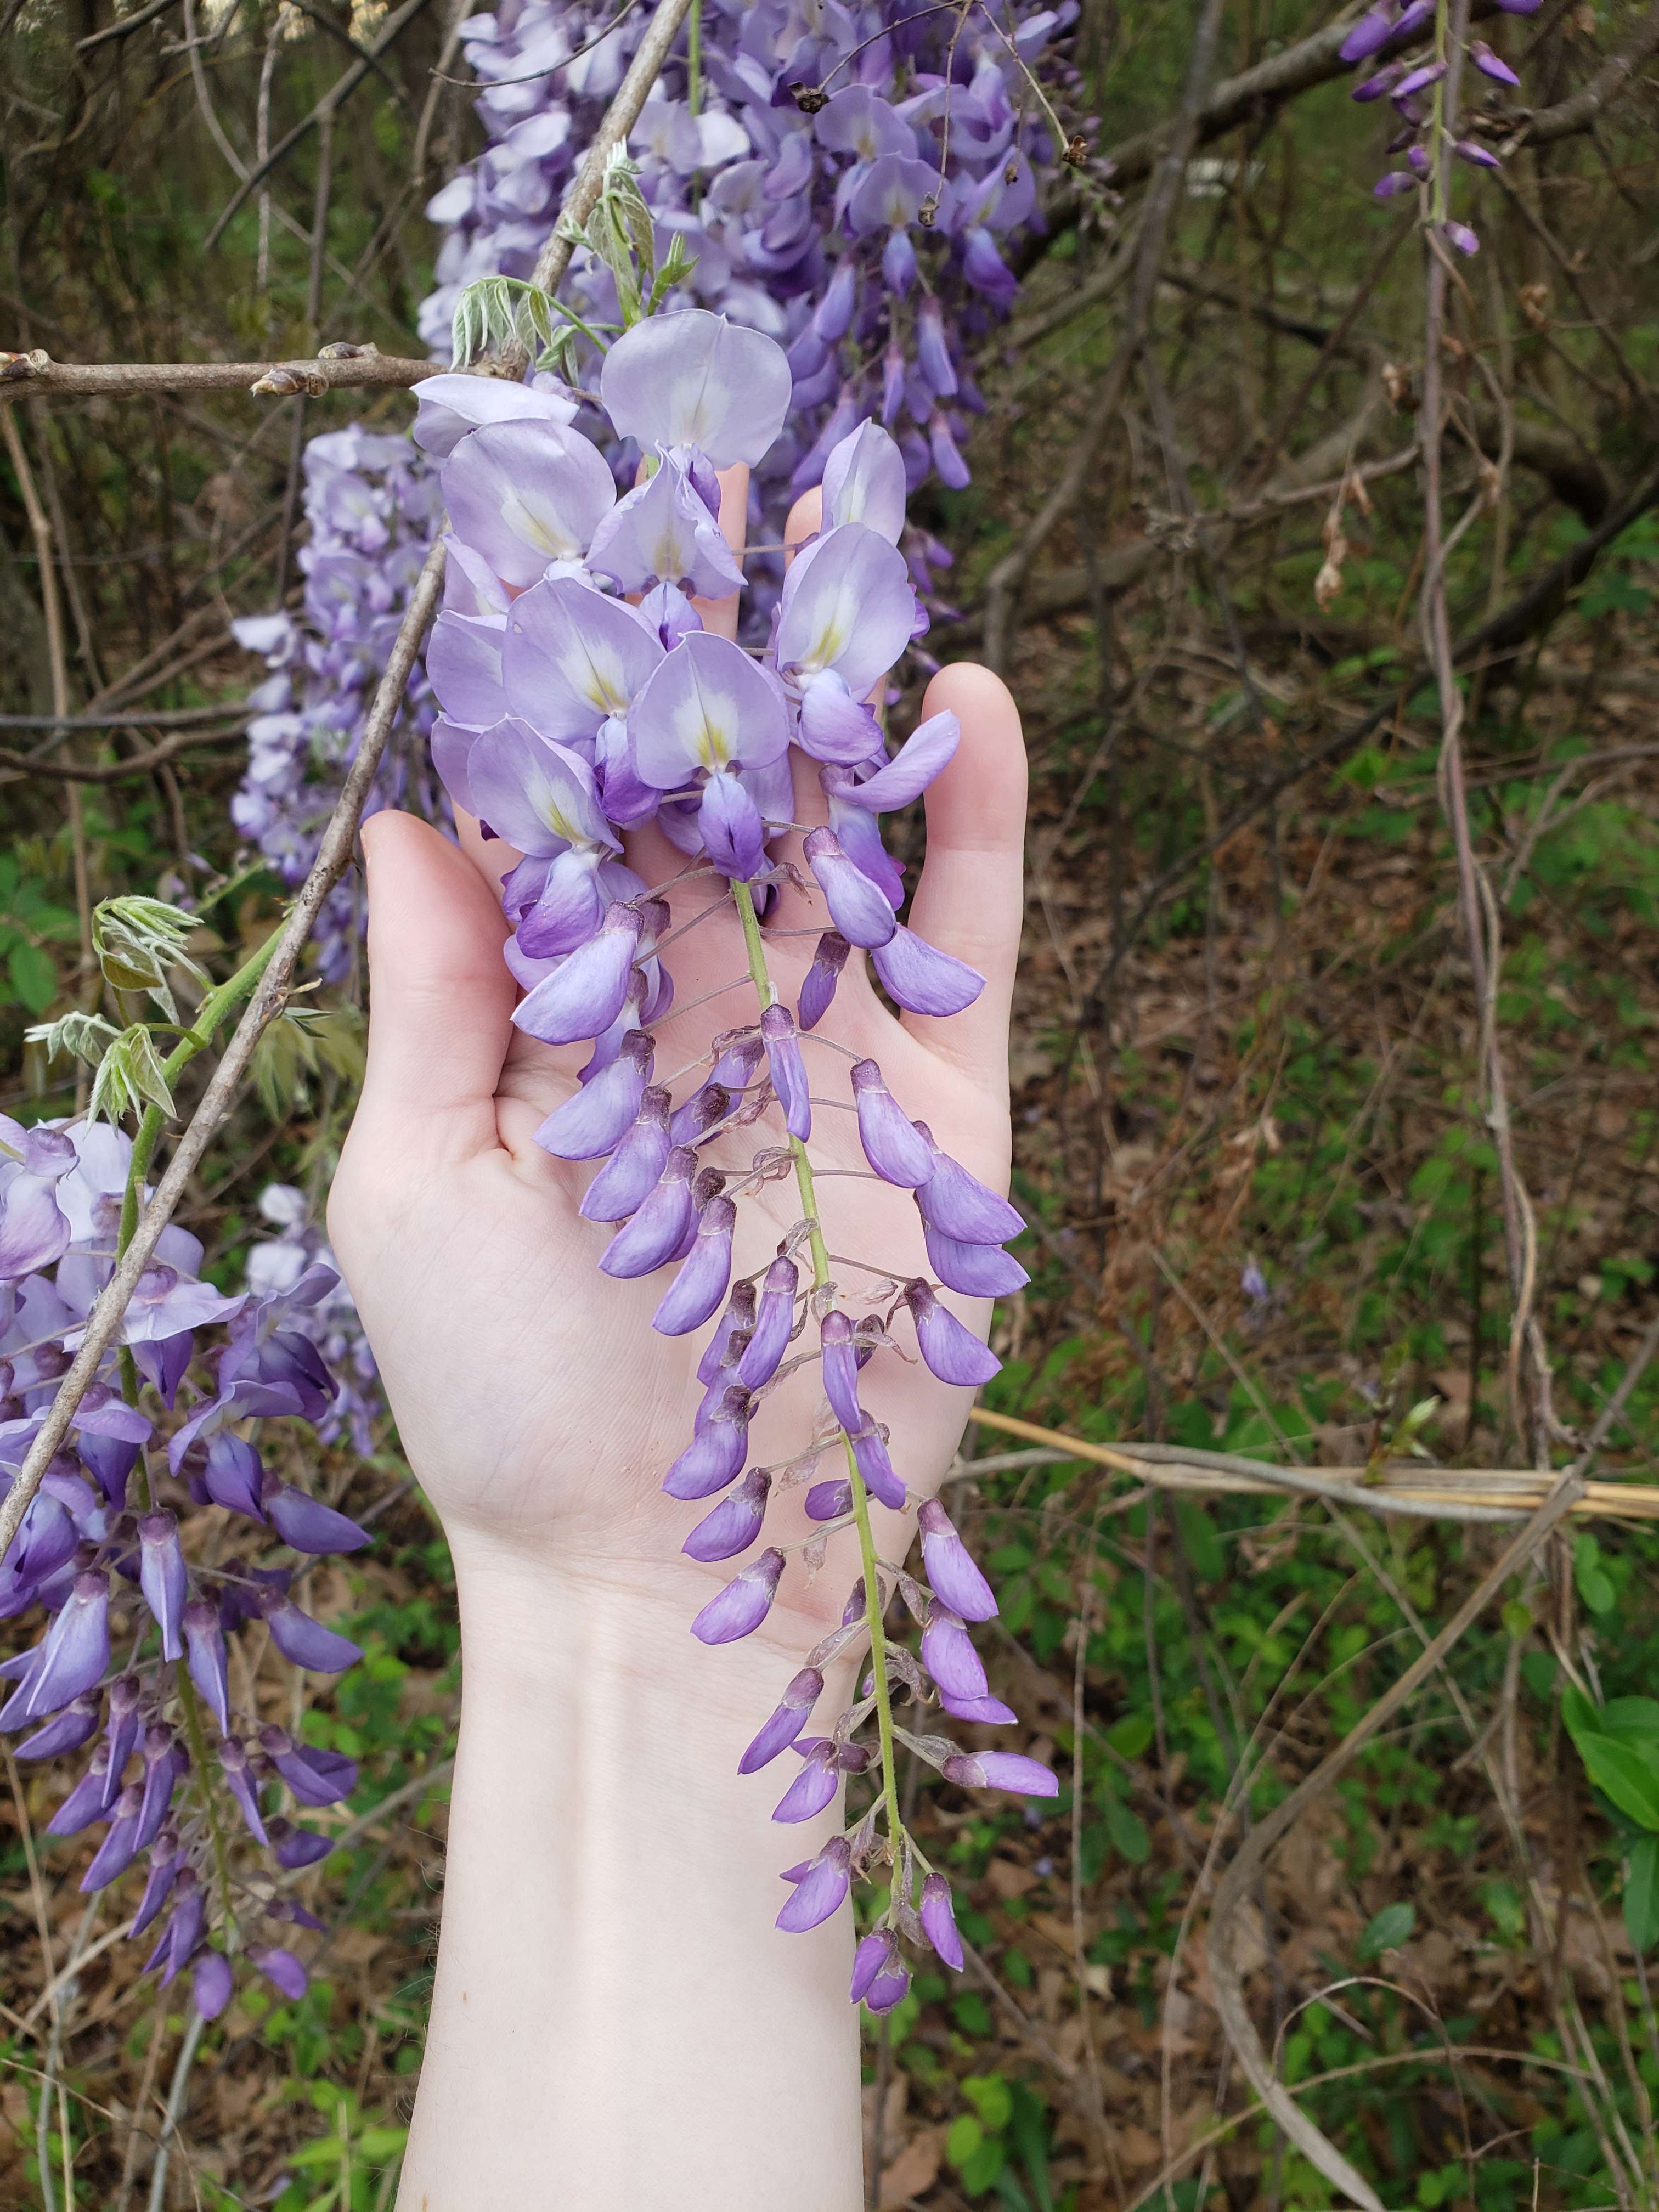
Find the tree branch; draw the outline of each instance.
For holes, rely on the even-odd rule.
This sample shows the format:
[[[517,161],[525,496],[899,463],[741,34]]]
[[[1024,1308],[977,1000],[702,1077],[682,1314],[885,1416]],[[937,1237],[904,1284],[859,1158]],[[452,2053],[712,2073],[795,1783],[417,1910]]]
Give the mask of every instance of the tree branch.
[[[135,397],[194,390],[239,391],[263,396],[321,395],[336,389],[408,388],[442,371],[441,363],[382,356],[374,345],[341,345],[325,349],[316,358],[268,363],[219,362],[74,364],[55,362],[44,349],[0,353],[0,403],[22,396]]]

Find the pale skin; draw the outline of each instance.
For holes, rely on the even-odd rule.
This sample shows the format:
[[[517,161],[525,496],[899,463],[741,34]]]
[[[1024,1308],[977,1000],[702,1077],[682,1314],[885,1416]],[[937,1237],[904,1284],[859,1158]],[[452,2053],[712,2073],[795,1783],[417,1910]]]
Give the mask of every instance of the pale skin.
[[[330,1204],[330,1231],[380,1365],[405,1452],[450,1540],[459,1595],[465,1684],[435,1989],[399,2212],[577,2205],[585,2212],[855,2212],[862,2203],[859,2019],[846,1994],[854,1941],[849,1908],[805,1936],[776,1931],[784,1869],[817,1851],[845,1815],[780,1826],[769,1814],[799,1767],[793,1753],[744,1779],[737,1759],[844,1601],[859,1569],[854,1533],[837,1534],[812,1586],[796,1553],[763,1630],[734,1645],[705,1649],[687,1624],[741,1561],[699,1566],[679,1550],[701,1510],[659,1493],[703,1393],[693,1373],[709,1331],[665,1340],[649,1323],[669,1274],[625,1284],[596,1271],[606,1233],[575,1211],[592,1170],[553,1160],[532,1135],[574,1088],[585,1050],[553,1051],[514,1030],[496,884],[518,856],[469,832],[464,853],[415,818],[386,812],[365,825],[373,1003],[366,1084]],[[961,749],[927,795],[927,860],[907,920],[987,978],[977,1003],[950,1021],[893,1018],[851,961],[820,1033],[880,1062],[893,1095],[981,1180],[1005,1189],[1009,1164],[1006,1025],[1020,929],[1026,757],[1012,699],[988,672],[957,664],[933,679],[922,712],[957,714]],[[718,1031],[757,1018],[750,984],[691,1006],[746,972],[742,936],[730,903],[668,948],[679,1014],[655,1027],[657,1081],[698,1059]],[[960,1441],[969,1396],[888,1353],[873,1363],[865,1395],[914,1497],[936,1490]],[[830,1251],[896,1272],[927,1270],[910,1195],[878,1182],[825,1174],[817,1192]],[[780,1462],[807,1442],[819,1394],[807,1370],[767,1400],[750,1431],[751,1460]],[[759,1270],[801,1217],[793,1179],[741,1200],[735,1271]],[[771,933],[825,927],[822,902],[789,891],[767,927],[772,976],[792,1005],[814,939]],[[822,1169],[864,1170],[852,1114],[817,1109],[810,1152]],[[688,865],[653,829],[630,837],[626,859],[654,887]],[[781,1133],[775,1109],[760,1125],[716,1140],[710,1156],[737,1170]],[[787,1547],[808,1531],[799,1487],[772,1499],[765,1540]],[[848,1098],[845,1057],[805,1045],[814,1097]],[[724,886],[704,875],[669,892],[676,926],[714,902]],[[909,1518],[875,1510],[878,1549],[896,1560],[912,1540]],[[872,1311],[882,1278],[836,1266],[849,1310]],[[809,1732],[825,1734],[852,1689],[847,1670],[829,1680]],[[797,773],[797,820],[824,818],[815,776]],[[745,482],[732,472],[721,521],[739,544]],[[817,527],[816,494],[791,519],[794,539]],[[710,627],[734,628],[732,604],[703,610]],[[989,1310],[946,1297],[981,1332]],[[902,1310],[892,1334],[914,1355]]]

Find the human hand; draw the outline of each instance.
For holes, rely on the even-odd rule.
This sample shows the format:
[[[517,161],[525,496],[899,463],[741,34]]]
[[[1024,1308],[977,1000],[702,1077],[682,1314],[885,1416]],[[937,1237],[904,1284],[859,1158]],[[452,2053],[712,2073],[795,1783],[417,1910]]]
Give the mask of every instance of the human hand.
[[[469,855],[411,817],[386,813],[365,824],[373,1004],[366,1085],[330,1202],[330,1232],[373,1344],[406,1453],[448,1533],[462,1583],[546,1577],[564,1591],[600,1589],[685,1625],[732,1566],[701,1566],[681,1553],[693,1512],[659,1490],[703,1395],[695,1370],[709,1331],[664,1338],[649,1326],[668,1274],[615,1281],[596,1268],[608,1232],[576,1212],[592,1169],[553,1158],[533,1142],[535,1129],[574,1091],[586,1048],[551,1049],[511,1026],[517,988],[503,963],[498,881],[519,855],[471,835]],[[1025,761],[1016,708],[1003,686],[983,669],[957,665],[929,684],[922,714],[956,713],[962,744],[927,794],[927,855],[909,918],[925,936],[986,976],[976,1003],[945,1022],[887,1012],[854,952],[817,1036],[880,1064],[894,1097],[950,1153],[994,1188],[1005,1188],[1009,1152],[1006,1034],[1020,925]],[[674,884],[688,866],[653,825],[629,836],[626,860],[649,886],[666,884],[674,929],[717,905],[668,951],[678,1009],[653,1026],[658,1082],[684,1070],[675,1103],[694,1086],[717,1033],[757,1018],[737,915],[709,875]],[[835,1275],[849,1303],[890,1303],[894,1284],[843,1262],[862,1260],[896,1276],[929,1273],[911,1194],[869,1176],[851,1112],[817,1110],[810,1146]],[[868,1411],[890,1427],[893,1463],[914,1495],[931,1495],[956,1450],[970,1399],[915,1364],[882,1360],[871,1373]],[[794,1554],[762,1638],[769,1678],[839,1618],[848,1577],[808,1577]],[[821,1394],[816,1372],[805,1369],[766,1396],[750,1431],[750,1460],[776,1465],[806,1446]],[[825,919],[822,897],[787,888],[764,928],[773,975],[792,1001]],[[733,1275],[763,1269],[801,1215],[792,1180],[764,1183],[739,1206]],[[705,1156],[742,1173],[757,1145],[778,1140],[775,1105],[757,1125],[721,1135]],[[796,1489],[773,1499],[767,1539],[786,1548],[811,1531]],[[802,1043],[814,1096],[847,1096],[836,1054],[806,1036]],[[798,756],[795,818],[804,827],[825,819],[823,795]],[[908,1546],[907,1518],[876,1507],[878,1550],[890,1559]],[[721,520],[739,544],[744,486],[733,471]],[[945,1301],[982,1334],[989,1307],[949,1296]],[[792,540],[817,527],[816,495],[792,517]],[[704,617],[732,634],[735,601]],[[799,832],[783,842],[782,857],[800,860]]]

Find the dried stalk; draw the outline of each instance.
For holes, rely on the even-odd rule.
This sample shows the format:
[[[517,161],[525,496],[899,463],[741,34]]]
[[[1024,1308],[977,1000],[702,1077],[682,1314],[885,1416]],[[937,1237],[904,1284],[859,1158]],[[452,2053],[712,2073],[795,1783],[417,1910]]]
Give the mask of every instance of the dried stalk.
[[[382,356],[374,345],[341,345],[325,349],[318,357],[269,363],[213,362],[71,364],[56,362],[43,349],[0,354],[0,402],[22,396],[130,397],[197,390],[242,391],[263,396],[320,395],[337,389],[407,388],[443,371],[435,362]]]

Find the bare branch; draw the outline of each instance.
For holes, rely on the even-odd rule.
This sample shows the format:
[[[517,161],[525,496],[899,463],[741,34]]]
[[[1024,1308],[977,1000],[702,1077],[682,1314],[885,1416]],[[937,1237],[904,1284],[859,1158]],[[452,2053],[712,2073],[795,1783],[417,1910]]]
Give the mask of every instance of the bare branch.
[[[374,345],[342,345],[325,349],[316,358],[268,363],[222,362],[71,364],[56,362],[43,349],[0,354],[0,402],[22,396],[137,397],[193,390],[240,391],[263,396],[322,395],[337,389],[409,388],[442,371],[440,363],[380,355]]]
[[[1659,51],[1659,4],[1654,5],[1627,46],[1608,58],[1584,88],[1565,100],[1520,118],[1503,149],[1506,155],[1524,145],[1550,143],[1591,129],[1602,112],[1629,89],[1639,69]]]

